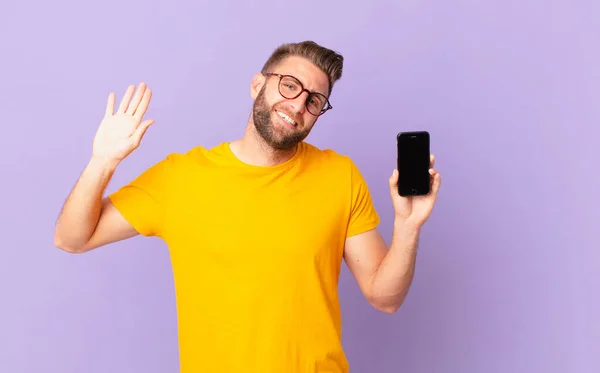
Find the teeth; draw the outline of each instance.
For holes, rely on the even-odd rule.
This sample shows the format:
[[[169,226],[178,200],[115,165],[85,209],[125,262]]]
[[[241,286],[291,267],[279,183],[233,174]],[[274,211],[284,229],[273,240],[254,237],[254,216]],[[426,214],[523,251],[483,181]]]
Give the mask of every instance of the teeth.
[[[277,114],[281,117],[287,122],[290,124],[295,126],[296,124],[290,117],[285,114],[281,112],[277,111]]]

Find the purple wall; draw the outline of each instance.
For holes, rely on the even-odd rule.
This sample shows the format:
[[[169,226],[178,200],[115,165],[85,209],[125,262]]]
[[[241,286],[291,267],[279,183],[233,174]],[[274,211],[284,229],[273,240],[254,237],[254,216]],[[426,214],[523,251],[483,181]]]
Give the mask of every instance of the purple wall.
[[[346,58],[344,76],[331,97],[335,109],[322,118],[309,141],[351,155],[366,176],[382,219],[381,230],[389,241],[393,214],[386,181],[395,164],[395,134],[401,130],[428,129],[443,181],[437,207],[423,231],[415,281],[405,305],[393,316],[378,313],[367,304],[345,268],[341,280],[345,345],[353,372],[501,373],[510,372],[600,372],[600,269],[598,173],[600,122],[600,3],[596,1],[445,1],[307,2],[212,2],[106,1],[91,3],[78,1],[13,2],[0,5],[0,105],[1,231],[4,245],[0,251],[0,371],[15,373],[175,372],[178,367],[175,302],[168,250],[160,240],[137,238],[81,255],[69,255],[52,246],[54,222],[64,200],[90,156],[92,141],[110,91],[117,91],[119,100],[128,84],[145,80],[155,93],[148,117],[156,119],[139,149],[119,168],[108,190],[114,190],[172,151],[182,151],[199,144],[209,146],[241,136],[251,105],[249,86],[251,78],[278,43],[311,39],[342,52]]]

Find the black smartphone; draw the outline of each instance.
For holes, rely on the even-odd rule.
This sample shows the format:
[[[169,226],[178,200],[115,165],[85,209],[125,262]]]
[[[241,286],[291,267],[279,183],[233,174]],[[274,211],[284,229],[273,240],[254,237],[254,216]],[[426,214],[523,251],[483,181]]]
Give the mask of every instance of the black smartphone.
[[[397,136],[397,165],[399,173],[398,191],[401,196],[410,196],[427,195],[430,191],[430,176],[429,172],[430,166],[430,134],[426,131],[416,131],[414,132],[400,132]]]

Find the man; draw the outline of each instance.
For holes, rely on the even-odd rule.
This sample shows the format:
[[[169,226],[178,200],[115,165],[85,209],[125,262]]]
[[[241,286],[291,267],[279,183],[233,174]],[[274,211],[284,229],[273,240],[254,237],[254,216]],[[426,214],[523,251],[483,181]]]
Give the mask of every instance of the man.
[[[243,138],[207,149],[198,145],[184,154],[171,154],[116,192],[103,199],[103,193],[116,167],[137,147],[153,120],[142,120],[151,99],[151,90],[144,85],[130,86],[115,113],[115,95],[110,93],[105,115],[94,139],[92,157],[66,201],[56,224],[55,246],[72,253],[80,253],[139,234],[160,237],[167,243],[171,254],[177,299],[181,372],[258,372],[263,373],[348,372],[349,367],[341,345],[341,321],[337,290],[341,261],[345,260],[366,298],[377,309],[387,313],[394,313],[403,301],[413,277],[419,231],[431,213],[440,184],[440,175],[432,168],[432,194],[405,199],[397,193],[398,172],[394,171],[388,182],[395,211],[394,231],[391,247],[387,246],[376,228],[379,222],[367,185],[352,160],[331,150],[321,150],[304,141],[319,117],[332,107],[329,100],[335,82],[342,76],[343,56],[312,42],[280,45],[251,82],[251,96],[255,102]]]

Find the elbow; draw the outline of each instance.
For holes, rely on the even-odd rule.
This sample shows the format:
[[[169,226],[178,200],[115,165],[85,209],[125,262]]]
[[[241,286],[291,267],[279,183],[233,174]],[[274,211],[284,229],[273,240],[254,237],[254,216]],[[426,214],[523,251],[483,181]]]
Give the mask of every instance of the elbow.
[[[55,244],[55,247],[65,252],[72,254],[76,254],[84,252],[80,248],[63,244],[64,243],[55,241],[54,246]]]
[[[404,296],[399,297],[389,297],[383,298],[371,297],[368,302],[378,311],[382,312],[386,314],[395,314],[400,308],[404,301]]]
[[[75,254],[82,253],[84,252],[83,247],[75,245],[70,245],[63,240],[59,235],[55,233],[54,238],[54,246],[59,249],[68,253]]]
[[[396,313],[400,307],[400,305],[381,305],[373,304],[373,307],[377,310],[384,313],[391,315]]]

